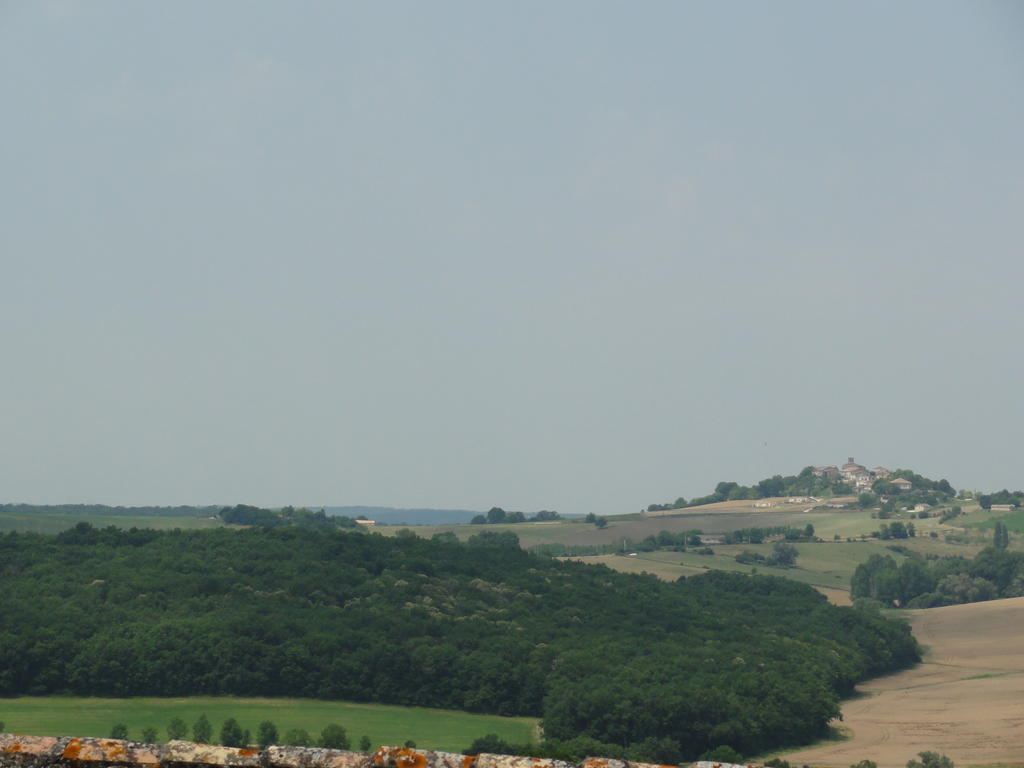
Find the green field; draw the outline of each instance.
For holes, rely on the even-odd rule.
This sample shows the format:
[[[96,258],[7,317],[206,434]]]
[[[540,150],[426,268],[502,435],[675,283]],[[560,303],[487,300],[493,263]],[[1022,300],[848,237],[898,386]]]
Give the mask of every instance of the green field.
[[[224,721],[231,716],[255,735],[260,721],[271,720],[282,735],[291,728],[304,728],[315,738],[324,726],[335,722],[345,727],[354,749],[363,735],[368,736],[373,748],[382,745],[400,745],[409,740],[415,741],[418,747],[451,751],[462,751],[477,737],[493,732],[510,742],[523,743],[535,741],[537,718],[503,717],[433,709],[299,699],[274,699],[219,697],[109,699],[68,697],[21,697],[0,700],[0,718],[7,732],[37,735],[65,735],[107,737],[115,723],[127,724],[130,739],[140,739],[142,729],[150,726],[158,729],[161,741],[166,739],[166,724],[177,716],[190,725],[204,712],[213,726],[215,740]]]
[[[1018,509],[1010,513],[990,513],[993,515],[987,519],[982,520],[973,524],[983,528],[990,529],[994,528],[996,522],[1001,522],[1007,526],[1008,530],[1017,533],[1024,533],[1024,509]]]

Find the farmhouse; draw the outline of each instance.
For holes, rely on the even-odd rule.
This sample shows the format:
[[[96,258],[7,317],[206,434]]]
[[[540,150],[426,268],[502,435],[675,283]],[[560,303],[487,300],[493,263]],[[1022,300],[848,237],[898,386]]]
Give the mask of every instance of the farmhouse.
[[[993,511],[1007,512],[1011,512],[1015,509],[1015,505],[1011,504],[992,504],[990,508],[992,512]]]
[[[891,481],[891,485],[897,490],[901,492],[910,491],[913,487],[913,483],[904,478],[897,478]]]

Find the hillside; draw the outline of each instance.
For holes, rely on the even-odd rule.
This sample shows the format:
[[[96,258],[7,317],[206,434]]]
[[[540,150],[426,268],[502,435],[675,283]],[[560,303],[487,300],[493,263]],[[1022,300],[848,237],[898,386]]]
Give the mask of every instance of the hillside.
[[[1024,631],[1024,598],[905,612],[914,633],[926,650],[922,665],[857,686],[861,695],[843,704],[843,728],[851,738],[784,755],[792,764],[846,766],[868,757],[882,768],[903,768],[908,756],[926,749],[947,754],[958,766],[1019,764],[1024,748],[1024,729],[1020,729],[1020,702],[1024,700],[1024,652],[1019,641]]]
[[[602,748],[667,762],[690,758],[724,742],[747,754],[815,738],[838,711],[838,700],[860,679],[902,667],[918,658],[915,643],[903,627],[859,612],[830,606],[813,589],[780,579],[713,572],[675,584],[527,554],[507,535],[486,531],[464,543],[357,533],[311,531],[294,528],[194,531],[98,531],[84,524],[55,537],[9,534],[0,539],[0,557],[5,564],[0,610],[7,618],[0,640],[0,695],[59,693],[108,696],[225,694],[345,699],[542,717],[548,740],[565,741],[584,736]]]

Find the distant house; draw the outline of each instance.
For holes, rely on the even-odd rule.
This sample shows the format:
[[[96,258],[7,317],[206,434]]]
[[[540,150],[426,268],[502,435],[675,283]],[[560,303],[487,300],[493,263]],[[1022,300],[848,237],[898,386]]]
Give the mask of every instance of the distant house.
[[[993,511],[1008,512],[1012,512],[1016,507],[1012,504],[992,504],[990,508],[992,512]]]
[[[836,481],[839,477],[839,469],[834,465],[813,467],[812,472],[814,476],[824,478],[830,481]]]
[[[831,502],[825,505],[827,508],[836,509],[843,509],[847,508],[847,504],[844,502]]]
[[[723,544],[725,540],[723,535],[699,535],[700,542],[702,545]]]
[[[886,479],[891,475],[891,471],[886,468],[881,466],[877,466],[871,471],[874,476],[879,479]]]
[[[754,507],[757,508],[766,508],[775,507],[775,502],[762,501],[760,502],[755,502]]]
[[[911,490],[913,486],[912,482],[904,478],[897,478],[891,481],[891,485],[901,492],[905,492]]]
[[[356,519],[355,522],[359,525],[367,527],[371,527],[375,525],[377,521],[365,519]]]
[[[858,470],[851,475],[851,477],[855,490],[860,491],[869,491],[875,482],[874,476],[866,470]]]
[[[808,503],[816,501],[815,497],[805,496],[795,496],[787,498],[787,503]]]

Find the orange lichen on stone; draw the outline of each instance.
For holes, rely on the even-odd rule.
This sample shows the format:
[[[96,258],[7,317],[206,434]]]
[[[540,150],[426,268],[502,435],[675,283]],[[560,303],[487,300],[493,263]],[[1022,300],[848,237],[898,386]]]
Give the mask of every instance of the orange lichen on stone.
[[[522,757],[484,753],[478,756],[476,768],[577,768],[574,764],[559,760],[531,757]]]
[[[268,768],[372,768],[372,758],[365,753],[321,748],[305,748],[282,746],[269,746],[264,753],[263,763]]]
[[[197,744],[181,741],[170,741],[163,747],[162,762],[189,765],[228,766],[238,766],[248,768],[259,768],[261,752],[257,750],[243,749],[213,745]]]
[[[52,755],[59,751],[60,746],[66,739],[50,737],[26,736],[11,734],[0,734],[0,753],[18,757],[24,760],[33,759],[40,759]]]
[[[588,757],[580,764],[580,768],[629,768],[629,764],[625,761],[621,760],[596,757]]]
[[[64,748],[61,758],[68,761],[85,763],[120,764],[133,764],[137,763],[135,756],[131,754],[129,742],[115,739],[72,738]],[[150,764],[159,764],[159,757],[146,761]],[[145,749],[139,751],[145,756]]]

